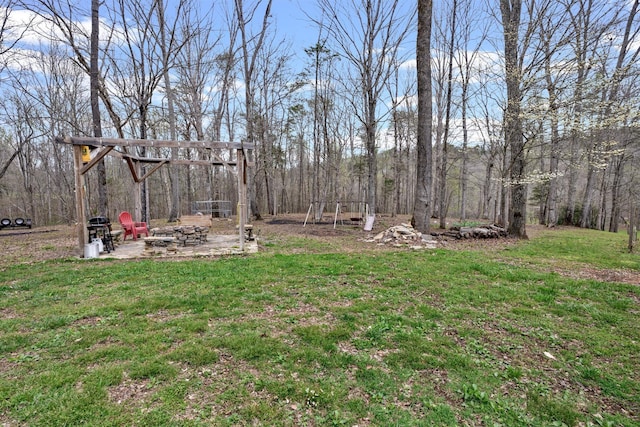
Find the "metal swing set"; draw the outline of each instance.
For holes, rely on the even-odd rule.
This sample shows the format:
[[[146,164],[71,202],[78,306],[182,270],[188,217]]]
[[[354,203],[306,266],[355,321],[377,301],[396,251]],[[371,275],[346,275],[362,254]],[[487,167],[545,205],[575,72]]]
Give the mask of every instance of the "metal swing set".
[[[340,225],[350,224],[363,225],[370,216],[369,207],[367,203],[362,201],[347,201],[343,202],[339,201],[335,205],[335,210],[333,220],[333,228],[335,229],[340,222]],[[325,202],[317,202],[315,201],[310,203],[303,226],[304,228],[311,218],[313,223],[322,218],[324,208],[328,204]]]

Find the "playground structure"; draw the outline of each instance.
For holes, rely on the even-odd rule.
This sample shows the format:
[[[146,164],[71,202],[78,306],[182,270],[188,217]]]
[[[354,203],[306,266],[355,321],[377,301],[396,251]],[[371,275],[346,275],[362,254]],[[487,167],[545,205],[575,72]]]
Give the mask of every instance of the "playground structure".
[[[231,205],[231,201],[221,200],[210,200],[206,201],[196,201],[192,202],[191,215],[202,214],[208,215],[214,218],[229,218],[232,213]]]
[[[333,220],[334,228],[336,228],[337,224],[345,225],[345,223],[353,225],[363,225],[370,215],[368,204],[363,201],[347,201],[343,202],[339,201],[335,203],[335,210]],[[306,226],[310,216],[313,222],[321,220],[325,207],[332,204],[323,201],[321,202],[311,202],[305,218],[303,226]]]

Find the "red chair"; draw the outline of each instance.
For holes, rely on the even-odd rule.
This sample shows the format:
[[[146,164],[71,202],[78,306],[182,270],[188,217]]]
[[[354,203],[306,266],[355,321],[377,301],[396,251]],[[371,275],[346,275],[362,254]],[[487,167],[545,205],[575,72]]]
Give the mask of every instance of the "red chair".
[[[124,211],[119,214],[119,221],[122,227],[124,232],[123,237],[123,241],[126,240],[126,236],[129,235],[133,236],[133,240],[137,240],[138,235],[145,234],[148,238],[149,234],[146,222],[134,222],[129,212]]]

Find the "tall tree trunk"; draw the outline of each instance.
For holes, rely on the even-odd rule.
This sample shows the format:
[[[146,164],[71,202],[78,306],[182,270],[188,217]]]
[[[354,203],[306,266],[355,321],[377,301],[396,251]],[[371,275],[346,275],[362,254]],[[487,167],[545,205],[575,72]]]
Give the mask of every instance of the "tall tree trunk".
[[[373,93],[369,93],[369,98],[367,116],[368,118],[365,126],[367,138],[366,146],[367,148],[367,164],[368,168],[367,185],[368,189],[367,194],[367,202],[370,214],[374,215],[376,211],[377,189],[377,155],[376,132],[377,128],[376,123],[376,106],[377,102],[374,98]]]
[[[449,50],[447,60],[448,67],[447,74],[447,81],[445,107],[445,125],[444,129],[441,165],[440,185],[439,210],[439,224],[442,229],[446,228],[446,221],[448,201],[447,192],[448,153],[448,140],[449,136],[452,95],[453,75],[453,63],[455,47],[456,20],[457,12],[457,0],[453,0],[452,9],[452,15],[451,30],[449,42]]]
[[[432,209],[431,199],[432,171],[432,103],[431,70],[431,50],[430,46],[431,38],[432,4],[432,0],[420,0],[418,4],[418,24],[416,54],[417,66],[418,107],[416,185],[412,224],[417,230],[426,233],[430,231],[430,220]]]
[[[170,57],[171,47],[167,38],[167,31],[164,6],[163,0],[156,0],[158,4],[156,9],[158,13],[158,19],[160,27],[160,47],[162,54],[162,58],[163,76],[167,100],[168,118],[170,134],[170,139],[174,141],[177,140],[175,105],[175,96],[171,82],[170,75]],[[168,218],[168,222],[176,222],[180,215],[179,206],[180,197],[179,174],[179,170],[177,165],[171,163],[169,174],[170,190],[171,194],[170,201],[170,209]],[[171,148],[171,160],[176,160],[178,157],[178,148]]]
[[[235,0],[235,7],[238,19],[241,38],[241,45],[243,61],[245,92],[246,133],[248,141],[257,145],[260,143],[255,141],[254,104],[253,81],[256,61],[259,53],[262,48],[267,31],[271,10],[272,0],[267,1],[266,8],[263,17],[262,25],[259,33],[255,38],[253,53],[249,49],[250,36],[247,32],[247,21],[245,17],[243,0]],[[257,200],[255,180],[255,173],[247,173],[247,184],[249,195],[250,211],[253,217],[257,220],[262,219]],[[240,204],[244,205],[245,201],[239,201]],[[248,161],[255,161],[251,157]]]
[[[319,207],[321,202],[320,183],[321,147],[320,140],[320,136],[321,132],[320,128],[321,124],[320,116],[321,112],[320,104],[321,98],[324,105],[324,99],[320,94],[320,56],[324,51],[324,47],[320,39],[319,33],[317,44],[306,52],[313,54],[314,82],[313,117],[313,190],[312,203],[317,204],[318,208],[314,210],[314,218],[317,222],[321,219],[322,213]]]
[[[550,175],[546,203],[546,209],[545,222],[548,227],[556,227],[558,219],[557,209],[558,189],[558,184],[559,149],[559,125],[558,110],[559,110],[556,92],[556,86],[552,76],[551,65],[550,40],[546,40],[545,49],[546,49],[545,62],[545,76],[549,98],[549,110],[551,131],[550,148],[550,158],[549,171]]]
[[[593,165],[592,153],[596,147],[592,147],[588,152],[587,163],[588,161],[587,180],[583,198],[580,225],[583,228],[590,228],[592,223],[591,212],[591,208],[593,189],[595,185],[596,176],[597,176],[595,168]]]
[[[306,166],[305,157],[306,159],[304,139],[303,135],[299,135],[298,140],[298,158],[299,166],[298,181],[297,202],[298,210],[304,209],[305,197],[305,184],[304,186],[305,178],[305,164]]]
[[[616,64],[612,74],[610,86],[604,90],[607,92],[603,99],[606,105],[603,113],[602,122],[609,123],[609,128],[613,128],[620,125],[620,121],[615,112],[613,108],[614,103],[618,101],[620,86],[623,80],[627,75],[640,54],[640,47],[635,47],[636,50],[631,53],[631,57],[627,59],[627,54],[634,48],[633,44],[636,40],[636,36],[638,32],[637,27],[636,18],[640,4],[640,0],[633,0],[630,7],[625,26],[624,34],[621,41],[617,47],[618,53]],[[584,199],[581,226],[586,227],[589,222],[589,217],[591,206],[592,196],[589,192],[593,191],[595,176],[595,171],[590,160],[588,175],[590,179],[588,182]],[[594,155],[593,149],[589,154]],[[593,147],[594,151],[598,147]]]
[[[609,165],[605,171],[602,174],[600,186],[600,198],[599,211],[597,220],[598,228],[599,230],[604,231],[605,229],[607,218],[607,209],[608,191],[609,177],[611,174],[612,165]]]
[[[394,143],[392,153],[392,170],[394,187],[392,191],[391,214],[392,217],[396,217],[398,213],[400,178],[400,170],[401,166],[399,163],[400,137],[399,133],[401,128],[398,124],[398,118],[397,103],[394,101],[392,112]],[[397,92],[396,97],[397,99]]]
[[[611,195],[611,219],[609,227],[609,232],[618,232],[619,222],[621,207],[620,192],[621,194],[621,183],[623,179],[624,164],[626,159],[624,155],[620,155],[615,161],[614,166],[614,174]]]
[[[500,6],[503,24],[504,38],[505,69],[507,92],[507,105],[505,115],[505,140],[509,147],[511,157],[509,178],[510,194],[508,232],[510,236],[521,238],[527,238],[526,231],[526,215],[527,193],[526,185],[523,181],[525,170],[525,160],[524,143],[521,112],[521,70],[518,47],[518,36],[522,4],[522,0],[500,0]]]
[[[463,142],[462,145],[462,160],[461,169],[460,188],[461,192],[460,217],[462,222],[466,221],[467,217],[466,210],[467,212],[467,205],[468,163],[468,137],[467,114],[467,97],[466,93],[467,89],[466,86],[463,90],[461,111],[462,121]]]
[[[482,197],[480,218],[491,218],[493,222],[497,222],[497,209],[494,209],[494,197],[491,184],[493,177],[493,172],[495,168],[496,156],[496,144],[493,137],[491,118],[487,109],[484,110],[484,124],[487,130],[487,140],[485,143],[484,147],[488,152],[488,156],[485,165]],[[498,196],[496,195],[496,201]]]
[[[91,37],[90,72],[90,100],[92,115],[93,135],[98,138],[102,137],[101,117],[100,113],[99,102],[100,83],[99,78],[99,25],[100,27],[99,12],[100,0],[92,0],[91,7],[92,18]],[[99,205],[98,210],[101,216],[108,216],[107,180],[106,177],[106,166],[103,158],[97,166]]]

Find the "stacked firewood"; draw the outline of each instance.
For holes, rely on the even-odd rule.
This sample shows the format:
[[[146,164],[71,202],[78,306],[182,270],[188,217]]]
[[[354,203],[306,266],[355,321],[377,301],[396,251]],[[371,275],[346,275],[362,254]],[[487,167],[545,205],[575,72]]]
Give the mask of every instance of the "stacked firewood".
[[[475,238],[479,239],[507,237],[507,231],[505,228],[492,224],[487,225],[469,226],[452,227],[448,230],[442,232],[438,232],[437,235],[440,236],[451,237],[457,239],[468,239]]]

